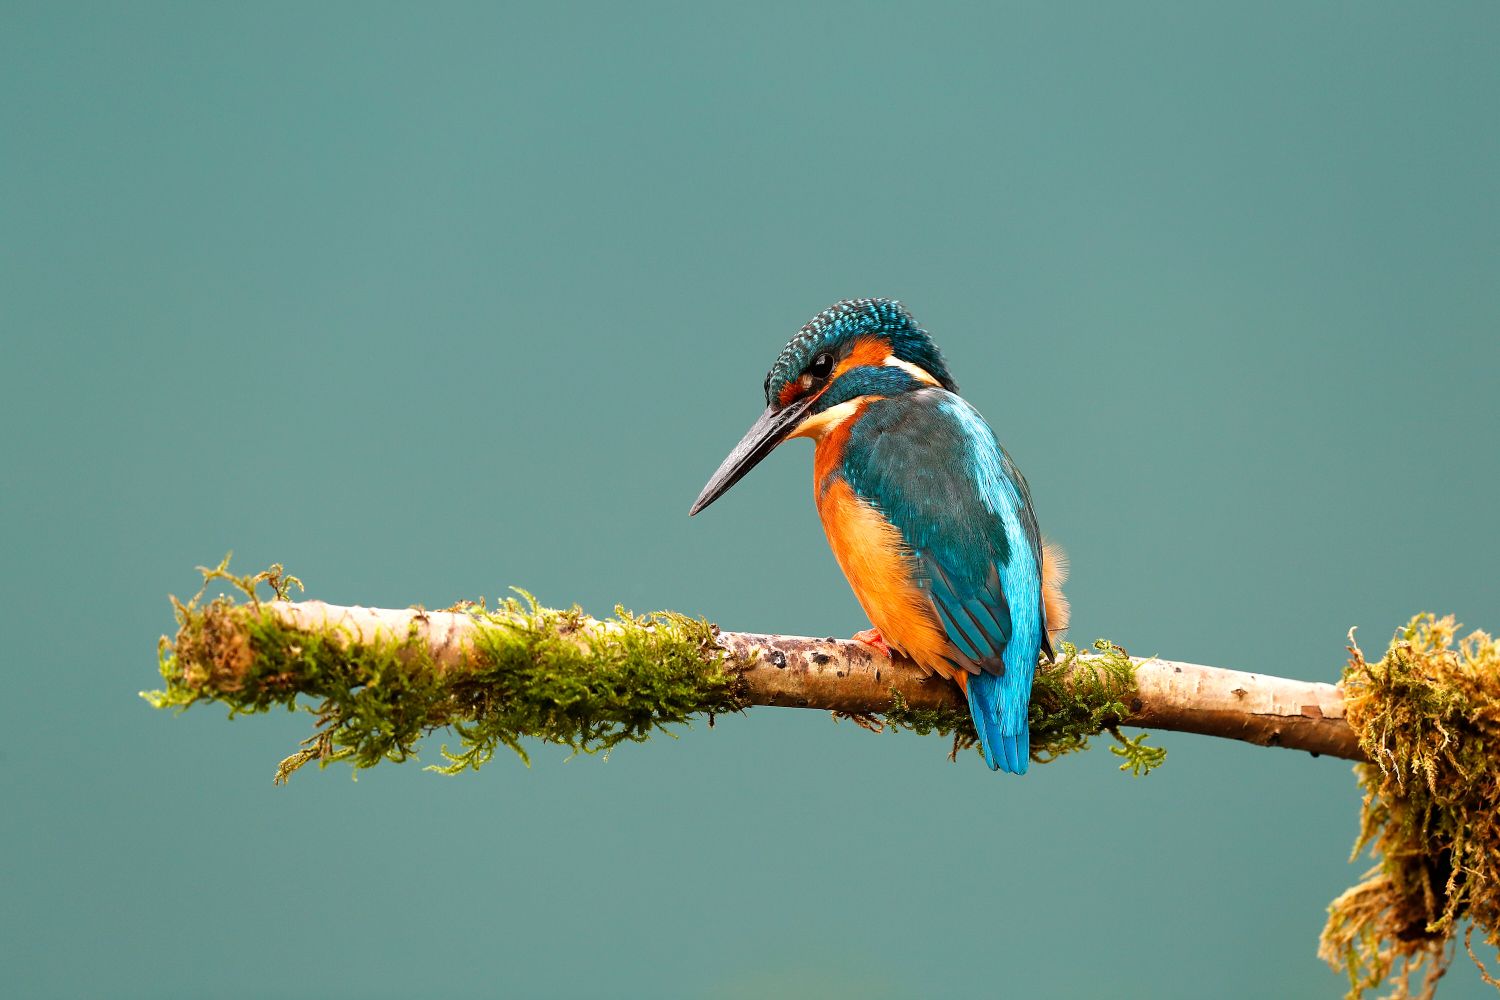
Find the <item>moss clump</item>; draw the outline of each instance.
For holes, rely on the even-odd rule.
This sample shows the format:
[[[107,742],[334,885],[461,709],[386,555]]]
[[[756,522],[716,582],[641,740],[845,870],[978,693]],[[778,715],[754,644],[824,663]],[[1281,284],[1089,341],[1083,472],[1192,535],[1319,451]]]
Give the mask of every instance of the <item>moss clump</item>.
[[[1031,759],[1043,763],[1087,748],[1090,738],[1106,731],[1118,742],[1110,751],[1124,760],[1119,769],[1141,777],[1165,762],[1166,749],[1144,746],[1148,733],[1126,738],[1118,729],[1120,721],[1129,715],[1128,703],[1135,692],[1135,664],[1122,648],[1104,639],[1095,641],[1093,653],[1085,658],[1073,643],[1063,642],[1053,664],[1039,666],[1034,683],[1030,711]]]
[[[222,565],[204,572],[205,580],[226,579],[249,599],[244,604],[224,595],[203,604],[201,593],[186,604],[173,600],[179,629],[175,640],[161,639],[158,661],[166,689],[142,694],[156,707],[185,707],[206,699],[228,704],[231,716],[279,707],[296,710],[299,694],[311,699],[318,727],[299,752],[285,759],[275,775],[278,784],[306,762],[346,760],[358,768],[413,757],[419,739],[436,729],[451,726],[461,742],[456,754],[443,749],[448,765],[431,769],[452,773],[480,767],[502,745],[527,758],[521,739],[528,736],[586,753],[606,752],[624,741],[638,742],[696,715],[732,712],[744,706],[736,691],[737,677],[723,667],[711,624],[671,613],[637,617],[621,609],[605,629],[583,629],[586,618],[578,608],[560,611],[539,607],[529,595],[505,601],[492,612],[477,604],[448,609],[469,615],[476,625],[473,647],[460,668],[435,664],[425,641],[415,631],[401,638],[356,642],[336,629],[313,631],[290,627],[259,600],[256,585],[268,582],[280,599],[286,596],[279,567],[253,577],[235,577]]]
[[[1351,636],[1351,658],[1343,677],[1348,719],[1372,763],[1355,765],[1365,795],[1355,857],[1368,845],[1379,863],[1362,881],[1332,903],[1319,954],[1349,975],[1351,999],[1390,981],[1393,998],[1430,997],[1451,959],[1461,922],[1470,920],[1463,943],[1487,984],[1500,987],[1471,948],[1473,931],[1479,928],[1490,946],[1500,945],[1500,699],[1500,643],[1477,631],[1455,643],[1456,621],[1424,613],[1397,632],[1383,658],[1370,664]]]
[[[1094,643],[1094,652],[1086,657],[1073,643],[1062,642],[1054,662],[1040,664],[1034,678],[1029,717],[1032,762],[1049,763],[1064,755],[1085,750],[1092,738],[1108,731],[1118,743],[1110,752],[1125,759],[1119,768],[1141,777],[1164,762],[1167,750],[1144,745],[1149,733],[1126,738],[1117,727],[1129,714],[1128,702],[1135,692],[1135,664],[1123,649],[1102,638]],[[966,708],[912,708],[898,690],[891,688],[891,705],[881,721],[894,730],[906,730],[922,735],[935,734],[952,739],[951,760],[963,749],[978,748],[978,737]]]
[[[517,739],[525,735],[587,753],[606,752],[622,742],[641,742],[672,725],[688,723],[694,715],[729,713],[746,707],[737,690],[738,676],[725,669],[712,624],[666,611],[640,617],[618,607],[609,629],[583,631],[586,617],[577,606],[563,612],[542,608],[526,593],[524,603],[510,598],[494,613],[470,611],[487,624],[475,637],[475,667],[453,683],[453,696],[473,721],[453,724],[466,749],[458,755],[448,754],[449,766],[437,769],[449,774],[480,767],[501,744],[527,759]]]

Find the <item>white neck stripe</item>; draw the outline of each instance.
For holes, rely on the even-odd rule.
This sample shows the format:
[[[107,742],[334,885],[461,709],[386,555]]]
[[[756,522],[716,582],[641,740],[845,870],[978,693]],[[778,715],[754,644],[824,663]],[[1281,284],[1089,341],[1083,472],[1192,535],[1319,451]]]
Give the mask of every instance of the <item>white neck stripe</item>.
[[[893,355],[888,355],[884,362],[885,366],[897,368],[906,372],[918,381],[935,387],[941,384],[930,373],[916,365],[898,358]]]

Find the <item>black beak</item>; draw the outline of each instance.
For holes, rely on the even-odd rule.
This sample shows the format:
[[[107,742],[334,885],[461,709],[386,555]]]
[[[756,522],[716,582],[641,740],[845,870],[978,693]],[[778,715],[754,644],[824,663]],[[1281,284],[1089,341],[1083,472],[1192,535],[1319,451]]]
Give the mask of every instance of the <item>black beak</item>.
[[[768,406],[712,476],[689,511],[690,517],[701,511],[725,493],[783,441],[803,422],[815,399],[809,398],[778,408]]]

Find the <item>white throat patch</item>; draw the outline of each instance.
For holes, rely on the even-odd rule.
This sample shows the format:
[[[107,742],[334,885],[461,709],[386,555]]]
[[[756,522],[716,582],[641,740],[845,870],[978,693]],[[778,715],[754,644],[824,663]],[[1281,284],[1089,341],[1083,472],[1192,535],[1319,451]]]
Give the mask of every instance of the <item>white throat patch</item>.
[[[804,437],[819,440],[854,414],[861,403],[869,399],[867,395],[838,404],[805,419],[788,437]]]

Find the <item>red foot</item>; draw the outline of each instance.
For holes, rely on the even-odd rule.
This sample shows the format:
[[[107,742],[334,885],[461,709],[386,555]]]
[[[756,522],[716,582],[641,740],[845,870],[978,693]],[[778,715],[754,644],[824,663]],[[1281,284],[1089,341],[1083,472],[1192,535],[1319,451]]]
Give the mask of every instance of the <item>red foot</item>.
[[[872,648],[888,658],[893,658],[893,652],[877,628],[872,627],[857,633],[851,637],[853,641],[859,642]]]

